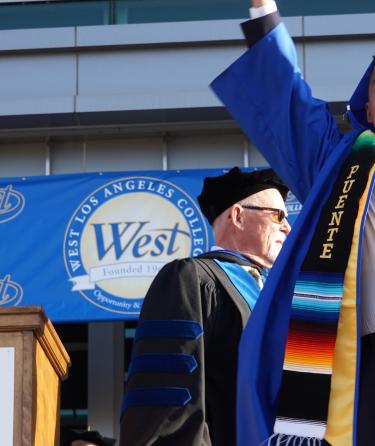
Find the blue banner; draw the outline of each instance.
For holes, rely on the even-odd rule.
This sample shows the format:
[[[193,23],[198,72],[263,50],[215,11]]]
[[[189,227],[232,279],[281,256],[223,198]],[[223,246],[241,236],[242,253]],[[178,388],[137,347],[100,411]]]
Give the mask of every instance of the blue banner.
[[[221,169],[201,170],[100,173],[0,179],[0,306],[19,305],[42,305],[52,322],[114,320],[137,319],[144,296],[154,277],[164,264],[174,259],[198,255],[210,249],[213,243],[211,230],[200,210],[196,198],[201,192],[204,177],[219,175],[226,171]],[[290,195],[287,203],[288,211],[295,217],[301,206]]]

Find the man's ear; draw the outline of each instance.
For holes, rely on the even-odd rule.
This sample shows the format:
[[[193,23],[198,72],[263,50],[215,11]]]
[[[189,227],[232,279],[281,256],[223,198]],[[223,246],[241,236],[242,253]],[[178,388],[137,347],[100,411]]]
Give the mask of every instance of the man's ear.
[[[235,226],[240,229],[244,228],[243,227],[243,209],[240,205],[236,204],[234,205],[233,205],[230,211],[230,217],[233,224]]]

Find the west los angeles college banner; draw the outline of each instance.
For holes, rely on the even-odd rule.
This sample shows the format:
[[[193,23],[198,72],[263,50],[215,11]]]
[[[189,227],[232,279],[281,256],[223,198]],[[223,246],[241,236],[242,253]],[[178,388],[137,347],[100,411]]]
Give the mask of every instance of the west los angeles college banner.
[[[198,255],[210,249],[213,242],[211,231],[199,208],[196,198],[201,191],[204,177],[223,174],[223,169],[202,170],[100,173],[0,179],[0,306],[21,305],[42,305],[53,322],[137,319],[143,299],[152,280],[165,263],[177,258]],[[291,195],[288,200],[289,213],[295,216],[301,207]],[[163,306],[163,295],[159,303]]]

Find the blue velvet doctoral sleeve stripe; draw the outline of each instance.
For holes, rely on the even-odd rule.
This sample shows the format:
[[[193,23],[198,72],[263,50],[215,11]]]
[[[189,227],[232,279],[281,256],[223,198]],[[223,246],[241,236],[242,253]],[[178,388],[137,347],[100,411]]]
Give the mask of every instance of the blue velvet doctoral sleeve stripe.
[[[196,340],[201,337],[203,333],[203,329],[200,323],[196,321],[182,320],[151,320],[141,322],[137,328],[135,336],[135,341],[146,338],[176,338]]]
[[[129,369],[129,375],[142,372],[160,372],[183,373],[191,373],[198,368],[198,364],[194,356],[185,354],[177,353],[164,354],[158,353],[151,353],[149,354],[144,354],[134,357],[131,362]]]
[[[184,406],[188,404],[192,398],[189,389],[176,387],[158,387],[154,388],[137,388],[129,390],[125,395],[122,402],[121,412],[121,416],[123,415],[127,408],[131,407],[146,406]]]

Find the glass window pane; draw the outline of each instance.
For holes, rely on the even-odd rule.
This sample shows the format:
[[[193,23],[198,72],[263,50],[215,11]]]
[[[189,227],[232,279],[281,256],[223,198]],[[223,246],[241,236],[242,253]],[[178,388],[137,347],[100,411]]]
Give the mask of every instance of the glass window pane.
[[[110,0],[94,1],[81,0],[81,1],[54,2],[48,3],[10,4],[4,4],[0,6],[0,29],[19,29],[34,28],[55,27],[76,26],[99,25],[109,24]]]
[[[249,6],[249,0],[129,0],[116,0],[116,23],[137,23],[183,21],[198,20],[212,20],[242,18],[247,18],[249,14],[248,10]],[[351,0],[316,0],[313,2],[307,2],[299,0],[278,0],[278,4],[280,11],[283,16],[344,14],[363,13],[375,12],[375,4],[374,0],[358,0],[354,2]]]
[[[111,24],[113,19],[111,12],[114,4],[115,22],[119,24],[182,21],[231,19],[248,17],[249,0],[87,0],[73,1],[65,1],[10,4],[0,4],[0,29],[18,29],[52,27],[97,25]],[[354,2],[350,0],[316,0],[312,2],[304,2],[300,0],[279,0],[278,5],[282,16],[349,14],[358,13],[375,13],[375,0],[358,0]]]
[[[317,0],[309,2],[298,0],[278,0],[278,6],[282,15],[285,16],[318,15],[351,14],[366,13],[375,12],[375,4],[374,0],[358,0],[354,1],[344,0]]]
[[[249,4],[248,0],[116,0],[116,23],[138,23],[161,22],[203,20],[214,20],[240,18],[247,17],[248,15]]]

